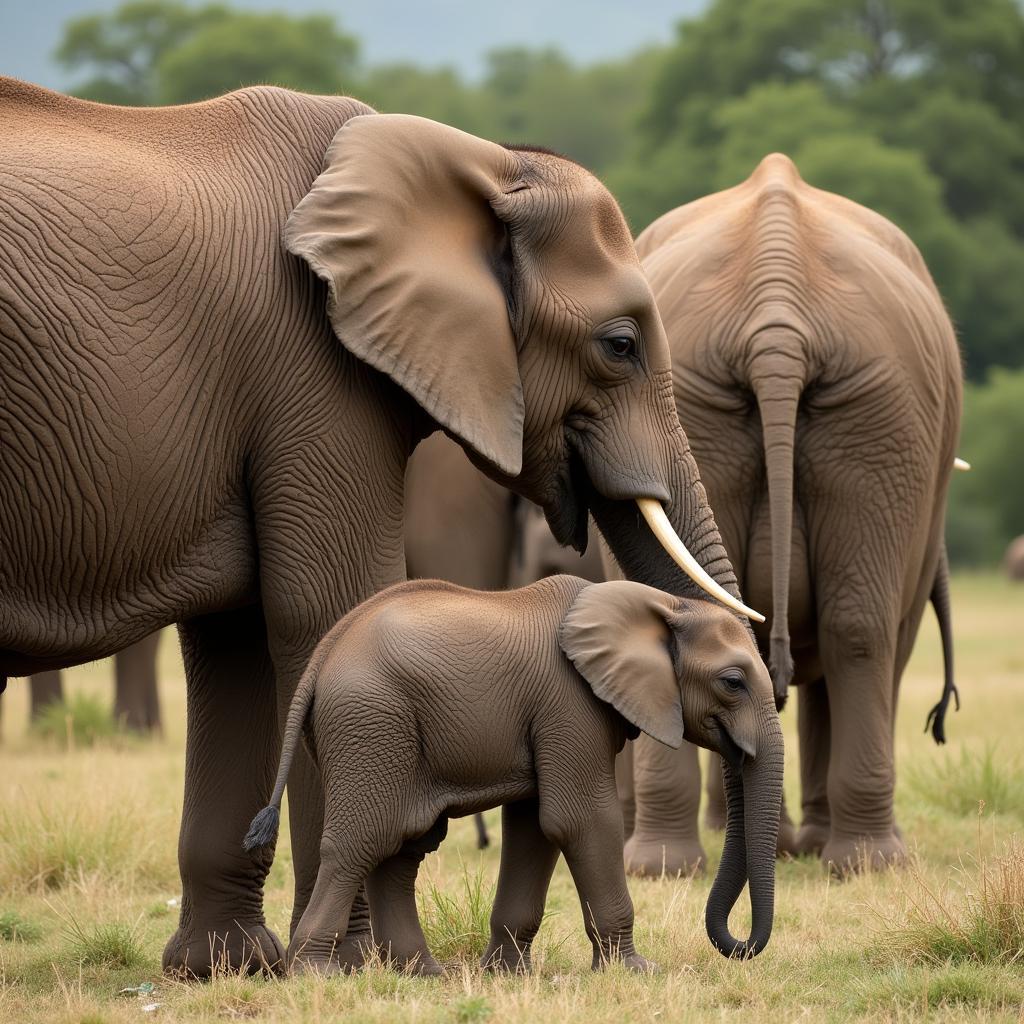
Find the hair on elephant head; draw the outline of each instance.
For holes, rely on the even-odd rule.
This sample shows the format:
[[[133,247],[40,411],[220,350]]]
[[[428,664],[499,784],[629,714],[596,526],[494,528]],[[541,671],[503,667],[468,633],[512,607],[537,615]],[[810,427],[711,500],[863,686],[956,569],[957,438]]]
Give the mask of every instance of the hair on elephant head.
[[[782,793],[783,741],[770,678],[747,627],[731,613],[702,601],[679,599],[638,583],[614,581],[589,587],[582,592],[562,622],[559,644],[599,698],[611,704],[634,726],[668,746],[678,749],[684,738],[723,755],[729,808],[724,856],[707,904],[706,925],[710,941],[726,956],[755,956],[768,942],[772,927],[774,899],[774,861]],[[728,916],[748,879],[753,915],[751,934],[745,942],[733,938],[728,929]]]
[[[403,114],[352,117],[334,136],[322,172],[286,224],[285,244],[327,283],[329,317],[338,339],[354,354],[393,379],[494,478],[541,505],[558,541],[585,549],[589,509],[627,570],[657,585],[682,585],[665,552],[704,590],[742,611],[730,566],[706,511],[706,501],[675,416],[665,332],[618,205],[598,180],[573,162],[541,151],[508,149],[425,119]],[[653,535],[637,529],[634,501],[641,501]],[[686,546],[706,552],[704,565],[690,556]]]

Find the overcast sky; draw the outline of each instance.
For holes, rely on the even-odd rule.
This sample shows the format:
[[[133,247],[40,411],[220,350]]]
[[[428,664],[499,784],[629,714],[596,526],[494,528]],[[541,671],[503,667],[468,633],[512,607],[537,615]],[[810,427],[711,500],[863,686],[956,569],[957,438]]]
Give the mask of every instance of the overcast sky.
[[[625,54],[645,45],[670,40],[676,20],[704,6],[707,0],[636,0],[616,3],[609,0],[515,0],[501,3],[486,0],[247,0],[233,6],[295,12],[327,11],[335,14],[343,28],[361,39],[363,60],[372,63],[402,60],[433,66],[450,63],[471,76],[479,72],[482,54],[495,47],[518,44],[534,46],[554,45],[581,62]],[[117,0],[0,0],[0,72],[55,88],[67,86],[71,81],[49,58],[60,37],[62,24],[71,17],[115,9]]]

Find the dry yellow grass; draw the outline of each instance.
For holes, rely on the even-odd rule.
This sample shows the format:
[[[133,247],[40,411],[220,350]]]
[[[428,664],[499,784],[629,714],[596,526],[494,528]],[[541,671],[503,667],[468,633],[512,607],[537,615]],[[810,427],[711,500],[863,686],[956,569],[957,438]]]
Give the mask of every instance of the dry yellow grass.
[[[15,680],[4,699],[0,764],[0,1020],[15,1022],[221,1021],[251,1017],[263,1021],[491,1021],[912,1020],[1024,1020],[1024,960],[1010,949],[1019,934],[1024,865],[1019,846],[1005,850],[1024,825],[1024,591],[989,575],[955,580],[954,603],[963,710],[948,719],[949,747],[939,750],[921,730],[940,689],[941,660],[935,626],[927,621],[903,689],[898,728],[898,817],[915,856],[912,868],[835,883],[815,861],[779,864],[776,930],[770,948],[752,963],[729,962],[714,953],[703,934],[702,913],[710,883],[705,879],[633,883],[639,948],[663,967],[655,978],[632,977],[617,969],[592,976],[576,895],[563,865],[556,874],[532,978],[494,978],[481,974],[468,954],[477,941],[481,900],[497,875],[498,847],[478,854],[470,822],[454,822],[450,838],[424,868],[424,904],[435,939],[456,959],[447,979],[419,980],[375,968],[353,978],[278,980],[224,978],[207,985],[180,985],[159,976],[159,955],[176,913],[167,903],[178,896],[174,849],[182,786],[183,684],[173,633],[161,648],[166,739],[150,744],[122,740],[66,753],[26,735],[27,687]],[[283,839],[267,890],[268,918],[281,934],[288,928],[291,878],[287,839]],[[102,663],[69,673],[69,689],[110,697],[110,668]],[[795,768],[794,715],[784,715],[791,769]],[[117,994],[146,981],[155,984],[153,992]],[[708,851],[717,863],[721,838],[708,836]],[[795,804],[795,771],[790,771],[786,789]],[[983,888],[978,858],[989,873]],[[977,801],[987,802],[979,824]]]

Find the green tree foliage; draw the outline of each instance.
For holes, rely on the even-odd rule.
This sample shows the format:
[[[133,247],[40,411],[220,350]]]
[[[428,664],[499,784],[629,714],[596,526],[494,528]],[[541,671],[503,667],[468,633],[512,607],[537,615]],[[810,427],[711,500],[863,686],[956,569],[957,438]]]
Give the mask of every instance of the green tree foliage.
[[[282,13],[241,11],[217,3],[195,8],[173,0],[142,0],[122,5],[113,12],[69,21],[55,56],[67,69],[91,71],[92,77],[75,91],[86,98],[131,105],[178,103],[204,99],[252,83],[272,83],[316,93],[345,92],[353,87],[358,50],[356,39],[340,31],[331,15],[292,16]]]
[[[659,61],[633,153],[609,175],[633,223],[639,228],[668,208],[707,192],[739,182],[773,148],[791,155],[808,183],[842,193],[879,211],[904,228],[920,247],[960,331],[968,374],[979,380],[989,365],[1024,365],[1024,289],[1006,283],[1019,278],[1024,250],[1024,15],[1015,0],[714,0],[702,15],[679,24],[676,41]]]
[[[994,369],[985,384],[968,384],[965,390],[964,415],[959,451],[973,464],[970,474],[954,473],[950,484],[947,520],[947,542],[951,559],[957,564],[992,564],[1000,559],[1010,539],[1024,532],[1024,490],[1021,486],[1021,439],[1024,435],[1024,370]]]

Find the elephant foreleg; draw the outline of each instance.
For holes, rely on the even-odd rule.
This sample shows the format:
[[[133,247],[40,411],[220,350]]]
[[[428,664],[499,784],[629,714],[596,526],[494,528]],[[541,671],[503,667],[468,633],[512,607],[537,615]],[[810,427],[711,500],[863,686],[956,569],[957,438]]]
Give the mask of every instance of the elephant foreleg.
[[[879,867],[905,859],[905,846],[896,832],[893,807],[895,779],[892,722],[894,694],[893,669],[896,642],[895,631],[881,626],[845,626],[825,630],[826,638],[822,648],[831,724],[831,741],[827,791],[831,825],[829,839],[822,851],[822,858],[839,870],[863,867]]]
[[[178,929],[164,947],[163,969],[207,978],[216,969],[243,970],[280,969],[285,951],[276,936],[266,927],[263,910],[263,885],[271,862],[268,854],[252,856],[242,849],[242,839],[254,814],[268,802],[279,752],[274,673],[267,646],[263,614],[257,606],[193,619],[179,626],[187,680],[187,724],[185,788],[178,856],[182,883],[182,904]]]
[[[714,831],[724,831],[726,824],[726,803],[721,756],[712,750],[708,756],[705,783],[705,796],[704,827]]]
[[[634,774],[633,767],[633,745],[631,741],[627,741],[615,761],[615,770],[616,786],[623,816],[624,837],[627,842],[634,830],[636,811]]]
[[[802,819],[797,838],[797,852],[804,854],[819,854],[828,841],[830,834],[830,817],[827,786],[831,740],[828,692],[824,679],[797,687],[797,703]]]

